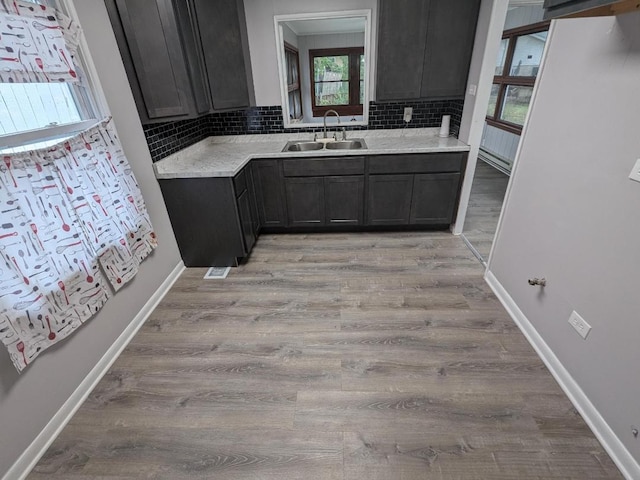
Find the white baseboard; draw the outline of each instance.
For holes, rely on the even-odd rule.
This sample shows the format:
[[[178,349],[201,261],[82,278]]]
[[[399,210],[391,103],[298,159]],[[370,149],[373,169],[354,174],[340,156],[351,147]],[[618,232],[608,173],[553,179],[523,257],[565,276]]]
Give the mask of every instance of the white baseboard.
[[[486,271],[485,280],[543,361],[563,390],[626,479],[631,480],[640,479],[640,464],[635,460],[580,387],[541,336],[530,322],[492,272]]]
[[[53,417],[2,478],[2,480],[23,480],[27,476],[70,420],[94,388],[138,331],[174,283],[185,269],[182,260],[149,299],[121,334]]]

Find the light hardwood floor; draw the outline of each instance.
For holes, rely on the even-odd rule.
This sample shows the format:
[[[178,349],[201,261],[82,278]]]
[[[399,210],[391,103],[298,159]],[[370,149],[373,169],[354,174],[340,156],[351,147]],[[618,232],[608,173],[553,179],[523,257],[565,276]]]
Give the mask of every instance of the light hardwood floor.
[[[28,479],[138,479],[143,478],[245,480],[347,479],[352,480],[446,480],[621,479],[619,472],[483,280],[481,265],[457,236],[440,233],[416,233],[285,235],[261,235],[249,262],[231,271],[226,280],[201,280],[206,269],[190,269],[185,272],[36,467]]]
[[[463,233],[486,263],[488,259],[495,234],[508,183],[509,177],[483,161],[478,159],[467,211]]]

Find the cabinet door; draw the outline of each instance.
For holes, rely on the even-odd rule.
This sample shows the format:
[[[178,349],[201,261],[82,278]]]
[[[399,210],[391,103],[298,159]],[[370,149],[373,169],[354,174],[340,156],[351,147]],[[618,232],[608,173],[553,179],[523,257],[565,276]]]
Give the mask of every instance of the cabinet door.
[[[246,254],[250,252],[256,240],[256,236],[254,232],[250,201],[250,196],[248,190],[245,190],[237,199],[238,208],[243,236]]]
[[[255,184],[256,194],[260,224],[265,227],[286,227],[287,221],[284,201],[283,186],[283,179],[280,169],[280,164],[278,160],[254,160],[252,167],[253,179]]]
[[[212,102],[214,109],[240,108],[249,106],[249,95],[247,74],[241,29],[247,27],[239,21],[243,10],[243,2],[236,0],[193,0],[195,9],[202,46]]]
[[[197,21],[195,17],[195,12],[191,3],[183,0],[179,1],[174,0],[174,4],[178,26],[182,40],[190,78],[195,111],[198,114],[207,114],[211,108],[209,96],[209,91],[199,37],[197,31]]]
[[[410,222],[412,224],[436,224],[443,225],[451,223],[457,198],[460,181],[460,174],[456,173],[445,173],[443,174],[416,174],[414,179],[412,200]]]
[[[325,225],[324,193],[324,177],[291,177],[285,179],[287,210],[290,227],[311,226],[321,226]]]
[[[480,0],[431,0],[429,8],[426,38],[426,48],[424,54],[424,70],[422,76],[421,98],[464,97],[473,47]]]
[[[189,76],[174,12],[171,0],[116,0],[117,10],[124,34],[126,44],[122,46],[123,38],[120,47],[121,51],[130,53],[132,66],[139,85],[146,116],[150,119],[185,116],[190,113],[192,103]]]
[[[246,254],[236,201],[231,178],[211,178],[163,179],[159,182],[173,229],[183,261],[187,267],[228,266],[236,265],[236,258],[242,257]]]
[[[414,175],[370,175],[368,181],[367,210],[367,225],[405,225],[409,224],[413,182]]]
[[[380,101],[388,100],[413,99],[420,97],[425,53],[425,41],[427,33],[427,27],[429,0],[380,0],[379,7],[377,80],[377,92],[376,99]],[[467,0],[459,0],[460,3]]]
[[[326,222],[329,225],[362,225],[363,221],[363,202],[364,178],[361,174],[360,176],[332,176],[324,177],[325,204]]]
[[[247,189],[249,196],[249,205],[251,213],[252,225],[252,230],[257,240],[261,225],[258,210],[258,206],[256,198],[256,192],[252,169],[248,165],[245,169],[247,180]]]

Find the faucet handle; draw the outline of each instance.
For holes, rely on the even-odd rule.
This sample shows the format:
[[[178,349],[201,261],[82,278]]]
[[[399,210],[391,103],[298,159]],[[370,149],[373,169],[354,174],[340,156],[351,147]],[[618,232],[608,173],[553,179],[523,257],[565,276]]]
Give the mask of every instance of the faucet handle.
[[[317,132],[314,132],[314,134],[313,141],[316,142],[317,140]]]
[[[343,141],[347,140],[346,128],[344,127],[342,127],[342,139]]]

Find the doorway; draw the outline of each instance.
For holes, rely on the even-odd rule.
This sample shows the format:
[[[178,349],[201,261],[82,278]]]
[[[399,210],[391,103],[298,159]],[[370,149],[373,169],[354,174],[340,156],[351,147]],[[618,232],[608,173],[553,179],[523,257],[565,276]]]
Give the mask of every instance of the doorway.
[[[522,5],[519,0],[512,0],[509,5],[498,55],[484,127],[462,237],[477,258],[485,265],[488,260],[503,204],[511,170],[513,165],[546,41],[549,22],[543,21],[543,3]]]

